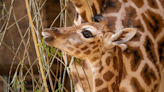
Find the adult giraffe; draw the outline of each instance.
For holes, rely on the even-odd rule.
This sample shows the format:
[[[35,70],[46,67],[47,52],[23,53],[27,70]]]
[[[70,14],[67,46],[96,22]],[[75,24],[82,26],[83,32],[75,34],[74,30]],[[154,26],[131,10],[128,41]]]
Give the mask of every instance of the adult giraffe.
[[[126,91],[133,92],[137,91],[137,89],[154,89],[154,90],[159,88],[161,81],[161,85],[164,81],[163,80],[164,74],[163,70],[164,62],[164,1],[162,0],[109,0],[90,0],[90,4],[92,8],[94,16],[96,15],[100,15],[100,14],[105,17],[109,20],[109,28],[115,32],[116,32],[123,28],[130,27],[135,27],[139,29],[139,31],[136,36],[136,37],[132,40],[136,42],[127,42],[128,48],[123,54],[124,63],[126,71],[128,74],[126,75],[121,83],[120,88]],[[74,3],[75,7],[75,8],[78,13],[75,19],[75,23],[80,24],[79,20],[82,16],[83,20],[81,21],[80,19],[80,22],[84,21],[86,22],[90,22],[92,21],[90,9],[86,0],[70,0]],[[163,91],[161,87],[160,86],[159,92]],[[156,79],[158,83],[153,82],[155,81]],[[89,77],[93,75],[88,75]],[[85,80],[83,77],[83,81]],[[85,85],[87,84],[82,84]],[[128,87],[123,87],[126,86]]]

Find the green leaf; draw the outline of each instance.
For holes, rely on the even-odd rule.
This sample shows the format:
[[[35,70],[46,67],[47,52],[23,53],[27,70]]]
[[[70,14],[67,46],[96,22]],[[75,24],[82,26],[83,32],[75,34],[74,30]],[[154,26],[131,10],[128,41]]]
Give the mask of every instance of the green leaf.
[[[26,88],[24,86],[24,91],[27,92],[28,92]]]
[[[40,92],[40,90],[38,89],[34,92]]]
[[[1,12],[1,14],[4,14],[4,7]]]
[[[4,15],[4,12],[6,8],[5,7],[5,2],[3,0],[3,8],[1,12],[2,15]]]
[[[55,92],[59,92],[59,89],[58,89],[56,90],[55,91]]]
[[[50,53],[53,53],[54,51],[52,47],[50,49]]]

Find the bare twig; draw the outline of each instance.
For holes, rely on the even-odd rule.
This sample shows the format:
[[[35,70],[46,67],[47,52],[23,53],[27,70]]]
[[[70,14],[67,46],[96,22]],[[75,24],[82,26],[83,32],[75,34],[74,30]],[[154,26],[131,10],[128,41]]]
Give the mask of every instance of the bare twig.
[[[46,92],[49,92],[47,84],[45,77],[45,75],[43,69],[42,63],[40,57],[39,50],[37,44],[37,42],[34,29],[33,28],[33,24],[30,12],[29,7],[29,5],[28,0],[26,0],[26,7],[28,14],[29,19],[31,26],[32,33],[34,42],[35,48],[37,55],[40,67],[40,68],[42,75],[43,80],[45,87]]]
[[[14,92],[8,83],[4,80],[2,76],[0,74],[0,77],[4,83],[8,86],[11,92]]]

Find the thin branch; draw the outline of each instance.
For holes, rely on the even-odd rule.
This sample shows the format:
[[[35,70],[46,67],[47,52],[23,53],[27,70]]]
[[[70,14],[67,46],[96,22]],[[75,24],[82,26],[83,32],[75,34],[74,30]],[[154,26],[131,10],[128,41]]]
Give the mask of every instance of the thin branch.
[[[4,83],[8,86],[11,92],[14,92],[8,83],[4,80],[2,76],[0,74],[0,77]]]
[[[37,42],[35,32],[33,28],[33,24],[30,12],[29,7],[29,5],[28,0],[26,0],[26,7],[28,14],[29,19],[31,26],[32,34],[34,42],[36,52],[38,59],[40,67],[40,68],[42,75],[43,80],[45,87],[46,92],[49,92],[47,84],[45,77],[45,76],[42,64],[40,57],[39,50],[37,44]]]

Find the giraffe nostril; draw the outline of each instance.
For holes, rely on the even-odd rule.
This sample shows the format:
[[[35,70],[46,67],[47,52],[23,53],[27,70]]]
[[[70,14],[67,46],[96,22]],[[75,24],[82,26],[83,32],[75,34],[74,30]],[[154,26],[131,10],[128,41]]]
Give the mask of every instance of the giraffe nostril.
[[[51,31],[55,32],[59,32],[59,29],[57,27],[53,27],[49,29],[51,29]]]
[[[50,29],[54,30],[58,30],[58,28],[57,27],[53,27]]]

